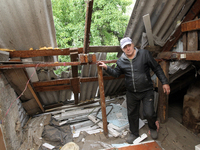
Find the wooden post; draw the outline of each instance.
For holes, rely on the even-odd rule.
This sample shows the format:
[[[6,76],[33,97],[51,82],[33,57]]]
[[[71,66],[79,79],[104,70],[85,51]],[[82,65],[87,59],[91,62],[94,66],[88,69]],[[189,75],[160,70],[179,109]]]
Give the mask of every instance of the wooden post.
[[[87,0],[87,5],[86,16],[85,25],[85,29],[84,44],[83,53],[87,54],[89,51],[88,52],[89,46],[90,41],[89,43],[90,32],[91,20],[92,16],[93,4],[93,0],[89,0],[88,2]]]
[[[104,133],[107,137],[108,133],[107,123],[106,108],[105,99],[104,88],[103,77],[103,73],[102,68],[97,65],[98,73],[98,77],[99,87],[100,93],[101,107],[102,113],[103,127]]]
[[[80,85],[75,84],[78,86],[75,87],[73,83],[78,83],[76,82],[72,82],[73,86],[72,84],[74,96],[75,102],[75,104],[78,104],[78,100],[79,102],[78,97],[78,91],[80,91]],[[75,51],[72,49],[70,49],[71,53],[70,51],[71,62],[75,62],[78,61],[78,50],[77,48],[77,52],[73,52]],[[76,81],[79,81],[78,76],[78,66],[71,66],[72,68],[72,77],[76,79]]]
[[[158,83],[158,91],[159,95],[158,106],[158,118],[159,118],[161,123],[165,123],[167,121],[168,117],[168,95],[166,95],[163,91],[162,85],[160,81]],[[169,74],[168,76],[169,68],[169,62],[163,61],[162,60],[161,64],[160,64],[167,78],[169,79]]]

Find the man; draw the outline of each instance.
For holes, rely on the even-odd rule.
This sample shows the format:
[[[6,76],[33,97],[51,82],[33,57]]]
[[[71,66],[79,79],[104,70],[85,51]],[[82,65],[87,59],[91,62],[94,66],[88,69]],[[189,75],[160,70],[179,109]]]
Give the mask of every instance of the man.
[[[106,72],[115,77],[121,76],[120,75],[125,73],[125,82],[127,93],[126,91],[127,103],[127,109],[129,124],[129,126],[131,133],[127,140],[128,143],[132,144],[135,139],[139,136],[139,115],[140,103],[142,100],[143,108],[143,116],[147,119],[150,132],[152,139],[157,139],[157,129],[156,122],[157,116],[154,110],[154,96],[153,85],[150,74],[150,69],[152,69],[159,79],[163,85],[163,91],[168,95],[170,92],[170,87],[167,79],[162,69],[152,56],[148,50],[134,48],[134,45],[129,37],[126,37],[120,40],[120,45],[124,53],[122,55],[117,61],[117,66],[113,69],[104,63],[100,61],[98,63],[99,66],[105,68]]]

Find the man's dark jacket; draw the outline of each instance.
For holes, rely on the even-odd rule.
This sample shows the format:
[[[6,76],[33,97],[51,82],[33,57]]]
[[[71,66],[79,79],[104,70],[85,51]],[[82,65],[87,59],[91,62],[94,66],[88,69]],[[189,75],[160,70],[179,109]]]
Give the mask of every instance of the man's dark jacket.
[[[112,68],[108,66],[106,72],[111,75],[115,77],[119,77],[121,74],[125,74],[125,81],[126,89],[131,92],[142,92],[153,89],[153,83],[151,79],[150,72],[150,68],[155,73],[163,85],[164,84],[168,84],[168,81],[162,69],[158,63],[157,63],[148,50],[140,49],[135,48],[136,52],[136,54],[134,58],[132,59],[132,63],[123,52],[122,56],[117,60],[117,65],[113,70]]]

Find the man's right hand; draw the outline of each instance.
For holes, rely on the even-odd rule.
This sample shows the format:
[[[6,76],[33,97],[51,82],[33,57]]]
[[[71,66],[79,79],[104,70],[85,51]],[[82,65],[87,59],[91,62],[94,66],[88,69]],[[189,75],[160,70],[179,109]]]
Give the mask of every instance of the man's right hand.
[[[98,63],[97,61],[97,64],[99,67],[103,67],[106,71],[107,69],[107,65],[103,62],[99,61]]]

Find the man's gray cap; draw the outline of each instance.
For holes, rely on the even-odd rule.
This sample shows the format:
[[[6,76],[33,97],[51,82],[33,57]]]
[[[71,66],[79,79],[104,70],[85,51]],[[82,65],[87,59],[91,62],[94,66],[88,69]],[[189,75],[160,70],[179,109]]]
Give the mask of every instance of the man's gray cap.
[[[122,49],[127,45],[132,43],[132,39],[128,37],[126,37],[120,40],[120,45]]]

